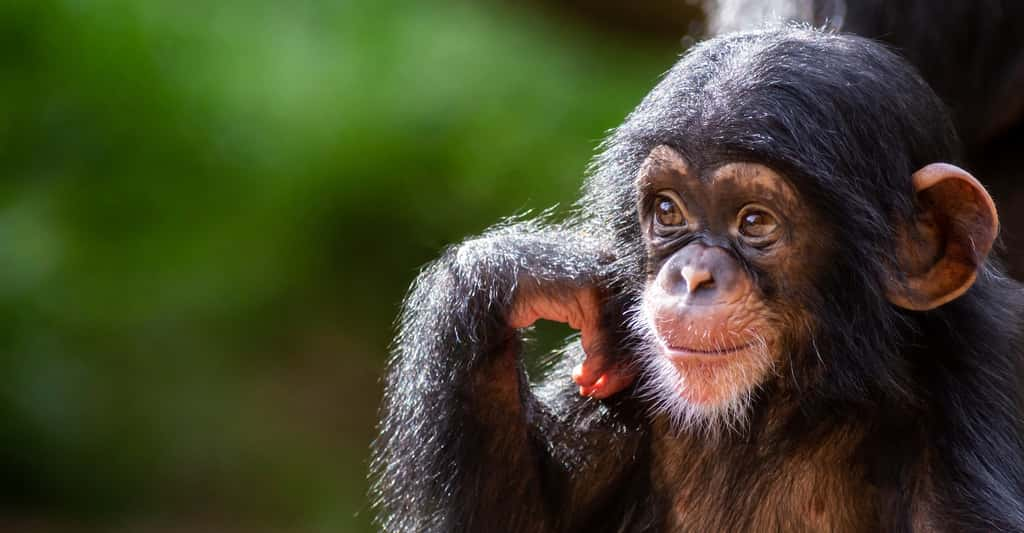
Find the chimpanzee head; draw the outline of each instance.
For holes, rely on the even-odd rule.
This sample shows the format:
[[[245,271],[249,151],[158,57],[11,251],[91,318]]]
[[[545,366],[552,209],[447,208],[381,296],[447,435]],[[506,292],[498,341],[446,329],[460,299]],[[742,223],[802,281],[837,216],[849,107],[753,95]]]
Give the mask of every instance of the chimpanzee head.
[[[994,204],[980,183],[956,165],[959,144],[942,103],[905,61],[876,43],[861,38],[790,27],[727,36],[701,43],[685,55],[610,138],[589,182],[583,204],[616,233],[622,255],[620,271],[634,299],[633,329],[642,340],[642,386],[677,423],[710,426],[742,420],[752,401],[835,399],[853,402],[899,401],[899,395],[914,388],[909,350],[915,319],[941,312],[973,285],[996,236],[998,224]]]

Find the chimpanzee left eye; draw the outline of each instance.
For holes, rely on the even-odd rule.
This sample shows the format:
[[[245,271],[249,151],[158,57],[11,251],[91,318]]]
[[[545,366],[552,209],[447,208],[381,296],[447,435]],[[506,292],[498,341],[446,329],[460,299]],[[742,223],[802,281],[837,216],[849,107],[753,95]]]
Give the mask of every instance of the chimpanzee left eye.
[[[766,211],[760,209],[752,208],[742,212],[740,216],[739,233],[746,237],[755,238],[763,238],[769,236],[777,230],[778,224],[774,216]]]

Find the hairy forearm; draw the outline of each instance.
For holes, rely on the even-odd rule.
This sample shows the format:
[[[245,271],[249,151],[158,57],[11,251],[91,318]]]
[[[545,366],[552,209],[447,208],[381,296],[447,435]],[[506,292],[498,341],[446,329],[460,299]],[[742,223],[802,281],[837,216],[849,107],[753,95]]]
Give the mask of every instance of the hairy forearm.
[[[496,516],[503,516],[510,529],[543,530],[550,525],[545,509],[545,446],[537,440],[526,411],[533,400],[519,361],[520,340],[508,321],[514,302],[526,291],[557,292],[566,287],[594,284],[600,275],[596,244],[563,230],[540,231],[532,224],[528,231],[507,227],[451,249],[419,276],[406,303],[387,380],[380,437],[376,443],[373,468],[384,527],[390,531],[464,530],[492,523]]]

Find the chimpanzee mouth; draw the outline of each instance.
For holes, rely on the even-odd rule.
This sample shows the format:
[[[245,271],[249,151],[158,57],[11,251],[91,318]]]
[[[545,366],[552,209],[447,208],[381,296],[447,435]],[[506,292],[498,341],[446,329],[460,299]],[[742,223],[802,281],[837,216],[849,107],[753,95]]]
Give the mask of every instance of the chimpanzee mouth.
[[[678,345],[671,345],[663,341],[666,351],[666,355],[672,358],[684,358],[696,356],[723,356],[745,351],[751,348],[755,345],[754,341],[736,346],[708,348],[694,348]]]

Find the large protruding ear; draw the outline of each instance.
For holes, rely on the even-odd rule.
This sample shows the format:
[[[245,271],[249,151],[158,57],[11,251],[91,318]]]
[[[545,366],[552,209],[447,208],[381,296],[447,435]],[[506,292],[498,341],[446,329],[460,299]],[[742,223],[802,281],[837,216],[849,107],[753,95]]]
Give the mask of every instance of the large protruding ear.
[[[913,228],[901,228],[896,258],[899,273],[889,277],[887,289],[888,299],[894,304],[910,310],[930,310],[961,296],[974,283],[979,269],[990,251],[998,232],[998,218],[994,202],[983,186],[969,173],[954,165],[943,163],[932,163],[914,173],[912,178],[917,197],[918,210]]]

